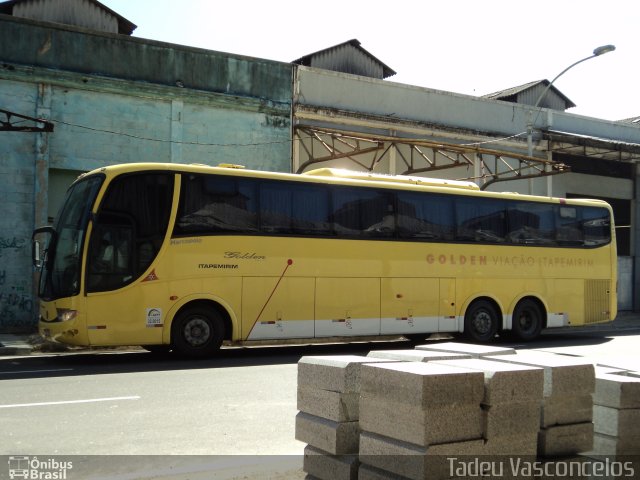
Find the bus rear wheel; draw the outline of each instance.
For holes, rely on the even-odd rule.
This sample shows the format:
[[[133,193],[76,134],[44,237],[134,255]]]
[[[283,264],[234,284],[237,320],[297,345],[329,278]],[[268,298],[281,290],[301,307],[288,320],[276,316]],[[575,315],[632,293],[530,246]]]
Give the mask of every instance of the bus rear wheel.
[[[220,316],[215,310],[201,306],[193,306],[186,309],[179,313],[172,323],[172,344],[175,350],[182,355],[194,358],[203,358],[214,355],[219,349],[222,343],[224,336],[224,324]]]
[[[536,302],[532,300],[526,299],[518,303],[513,313],[512,322],[512,334],[518,339],[522,341],[531,341],[535,339],[540,335],[543,325],[543,316],[540,308]]]
[[[491,302],[484,300],[477,300],[470,305],[465,315],[465,321],[464,332],[466,337],[470,340],[477,342],[488,342],[494,339],[497,333],[499,325],[499,319],[497,311]]]

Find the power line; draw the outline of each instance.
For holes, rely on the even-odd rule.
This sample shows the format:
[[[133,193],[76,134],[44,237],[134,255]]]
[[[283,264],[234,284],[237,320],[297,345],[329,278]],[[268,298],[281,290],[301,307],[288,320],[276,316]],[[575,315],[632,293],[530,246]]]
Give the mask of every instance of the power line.
[[[95,132],[106,133],[136,139],[161,143],[176,144],[200,146],[233,147],[244,147],[291,143],[293,140],[270,141],[266,142],[244,143],[212,143],[188,141],[179,141],[168,139],[162,139],[142,136],[129,133],[97,128],[58,120],[49,119],[50,122],[83,129]]]

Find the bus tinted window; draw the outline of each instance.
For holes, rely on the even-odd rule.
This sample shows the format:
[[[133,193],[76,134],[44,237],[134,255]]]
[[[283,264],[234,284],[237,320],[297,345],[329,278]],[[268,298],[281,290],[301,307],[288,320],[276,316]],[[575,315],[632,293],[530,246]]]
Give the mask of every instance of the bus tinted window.
[[[255,182],[249,179],[219,176],[195,175],[184,174],[182,178],[182,186],[180,204],[176,222],[175,233],[180,234],[200,234],[229,232],[240,233],[252,233],[258,231],[258,221]]]
[[[582,224],[584,236],[584,242],[585,246],[596,246],[606,244],[610,241],[610,237],[611,225],[608,210],[601,208],[589,207],[585,207],[581,209],[582,211]]]
[[[327,188],[321,186],[265,181],[260,184],[260,221],[261,231],[265,233],[287,233],[321,235],[331,235],[331,225],[328,220],[329,194]]]
[[[579,216],[579,211],[578,207],[562,205],[556,207],[556,239],[559,246],[582,246],[584,239]]]
[[[397,197],[397,226],[399,238],[409,238],[429,240],[452,240],[454,235],[453,197],[449,197],[441,195],[427,195],[414,192],[398,192]]]
[[[392,195],[371,189],[355,188],[335,188],[332,194],[332,211],[330,218],[333,223],[336,235],[343,236],[391,237],[395,230],[395,222]]]
[[[484,199],[472,197],[457,197],[455,207],[457,227],[456,239],[463,241],[472,241],[486,243],[500,243],[505,241],[506,213],[506,206],[505,202],[495,199]]]
[[[551,246],[556,244],[555,237],[555,211],[554,206],[550,204],[527,202],[518,202],[509,204],[508,213],[508,234],[507,239],[510,243],[534,245],[544,245]]]
[[[329,221],[329,192],[328,188],[322,186],[304,185],[291,185],[292,197],[292,228],[294,233],[302,234],[325,235],[331,235],[333,230]]]
[[[183,174],[181,195],[174,235],[226,234],[260,234],[330,236],[349,238],[393,239],[432,241],[450,241],[545,246],[591,247],[607,244],[611,241],[609,211],[604,208],[535,202],[411,191],[396,191],[357,187],[333,186],[263,179],[239,178],[231,176]]]

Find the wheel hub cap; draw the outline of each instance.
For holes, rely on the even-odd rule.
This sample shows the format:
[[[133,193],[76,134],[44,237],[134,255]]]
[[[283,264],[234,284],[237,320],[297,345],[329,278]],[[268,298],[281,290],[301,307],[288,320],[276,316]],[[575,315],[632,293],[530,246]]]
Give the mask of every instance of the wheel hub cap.
[[[193,346],[202,346],[210,339],[210,329],[208,323],[202,319],[197,318],[189,321],[186,325],[184,331],[185,338],[188,343]]]

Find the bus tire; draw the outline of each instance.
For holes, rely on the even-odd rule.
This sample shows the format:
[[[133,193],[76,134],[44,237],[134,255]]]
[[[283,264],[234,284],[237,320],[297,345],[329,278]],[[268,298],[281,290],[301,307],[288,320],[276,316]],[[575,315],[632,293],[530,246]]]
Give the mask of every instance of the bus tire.
[[[512,322],[512,335],[516,338],[522,341],[531,341],[535,339],[540,335],[544,322],[543,315],[539,306],[536,302],[530,299],[524,299],[518,303],[513,313]]]
[[[492,303],[486,300],[477,300],[470,305],[466,312],[465,317],[464,333],[467,338],[475,342],[488,342],[493,340],[497,333],[499,325],[499,317],[495,307]]]
[[[222,343],[224,336],[224,324],[222,319],[218,313],[214,309],[199,305],[186,308],[177,315],[172,324],[172,344],[175,351],[180,354],[188,357],[197,358],[204,358],[214,355],[219,349]]]

